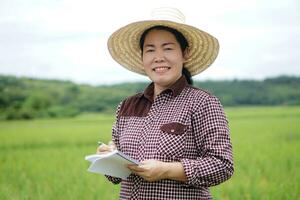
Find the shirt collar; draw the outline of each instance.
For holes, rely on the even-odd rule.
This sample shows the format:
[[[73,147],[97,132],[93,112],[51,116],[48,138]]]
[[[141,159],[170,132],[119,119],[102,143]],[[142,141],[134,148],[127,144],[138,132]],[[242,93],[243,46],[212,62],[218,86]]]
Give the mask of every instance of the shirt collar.
[[[181,93],[181,92],[188,84],[186,79],[185,76],[181,76],[175,83],[168,88],[161,92],[164,93],[171,93],[173,97],[175,97]],[[154,88],[154,84],[152,81],[152,83],[148,85],[141,96],[143,96],[152,102],[153,102]]]

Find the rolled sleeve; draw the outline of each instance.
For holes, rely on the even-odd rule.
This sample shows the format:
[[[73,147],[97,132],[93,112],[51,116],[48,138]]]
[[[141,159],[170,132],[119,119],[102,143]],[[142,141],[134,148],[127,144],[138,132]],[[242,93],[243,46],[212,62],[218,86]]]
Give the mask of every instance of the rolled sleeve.
[[[187,178],[187,182],[184,184],[187,186],[194,185],[194,186],[196,185],[196,181],[197,177],[194,169],[196,168],[195,165],[196,164],[195,160],[183,159],[182,158],[181,162],[183,166],[185,174]]]
[[[123,180],[120,178],[114,177],[106,175],[105,176],[108,180],[114,184],[118,184]]]
[[[193,131],[197,148],[198,155],[197,159],[183,159],[181,160],[187,179],[186,185],[199,186],[203,186],[207,187],[219,184],[230,178],[232,175],[234,170],[233,166],[232,147],[230,140],[228,123],[221,105],[218,99],[211,95],[197,110],[193,115],[192,123],[193,127]]]

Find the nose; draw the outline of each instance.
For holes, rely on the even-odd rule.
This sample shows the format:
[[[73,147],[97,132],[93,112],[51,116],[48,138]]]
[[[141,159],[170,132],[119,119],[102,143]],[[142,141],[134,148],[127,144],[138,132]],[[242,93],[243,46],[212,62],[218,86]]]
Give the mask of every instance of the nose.
[[[159,63],[160,62],[164,62],[165,60],[165,58],[162,52],[160,51],[156,51],[154,59],[154,62]]]
[[[164,58],[162,57],[156,57],[154,61],[155,62],[157,63],[164,62]]]

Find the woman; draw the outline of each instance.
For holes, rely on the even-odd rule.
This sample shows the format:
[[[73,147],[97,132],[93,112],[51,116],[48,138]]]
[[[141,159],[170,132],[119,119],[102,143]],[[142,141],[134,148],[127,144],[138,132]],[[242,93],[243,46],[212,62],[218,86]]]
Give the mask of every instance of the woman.
[[[230,178],[233,173],[232,149],[229,134],[228,124],[222,106],[217,98],[203,90],[192,87],[191,75],[198,74],[209,66],[216,58],[218,51],[218,41],[208,34],[194,27],[180,23],[167,20],[153,20],[132,23],[118,30],[109,38],[108,45],[111,55],[116,61],[129,70],[148,76],[153,81],[143,92],[130,97],[121,102],[117,110],[116,120],[112,135],[113,141],[108,145],[101,145],[97,151],[102,153],[116,148],[133,158],[141,162],[139,166],[133,165],[128,166],[132,173],[127,180],[107,176],[109,180],[116,184],[121,182],[120,199],[211,199],[208,187],[219,184]]]

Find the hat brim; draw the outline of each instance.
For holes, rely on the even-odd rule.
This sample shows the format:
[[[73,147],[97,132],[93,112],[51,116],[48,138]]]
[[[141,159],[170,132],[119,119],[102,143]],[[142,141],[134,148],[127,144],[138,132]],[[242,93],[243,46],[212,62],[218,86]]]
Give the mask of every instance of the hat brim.
[[[159,25],[168,27],[173,28],[182,33],[188,41],[189,47],[188,55],[184,64],[185,68],[190,72],[192,76],[198,74],[207,68],[213,63],[216,58],[218,54],[219,49],[219,45],[218,40],[209,34],[192,26],[175,22],[162,20],[153,20],[149,21],[143,21],[135,22],[121,28],[112,34],[108,40],[108,48],[111,55],[114,60],[115,60],[121,65],[131,71],[144,75],[146,75],[143,65],[141,55],[141,51],[139,47],[139,43],[141,36],[146,29]]]

